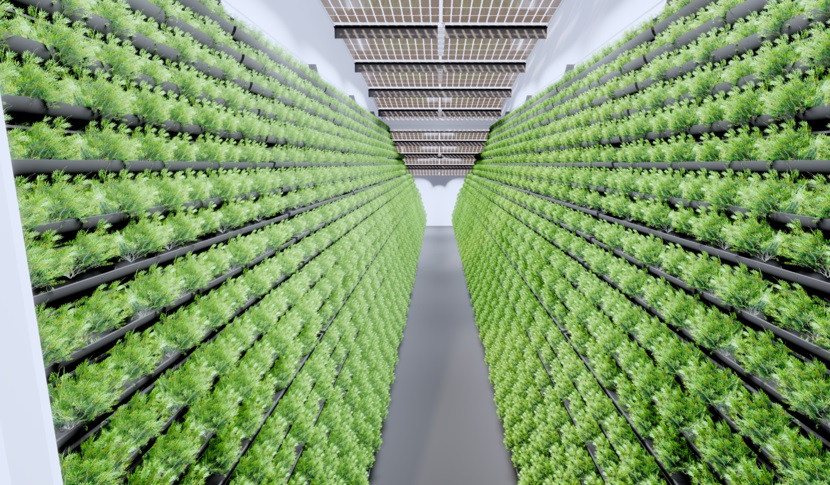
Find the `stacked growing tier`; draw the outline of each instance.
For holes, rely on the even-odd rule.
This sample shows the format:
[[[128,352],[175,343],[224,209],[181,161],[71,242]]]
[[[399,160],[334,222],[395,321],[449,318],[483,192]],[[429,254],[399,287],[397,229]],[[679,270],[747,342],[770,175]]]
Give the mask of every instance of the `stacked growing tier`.
[[[208,7],[193,0],[20,1],[13,5],[3,2],[0,79],[57,436],[65,483],[353,483],[366,482],[377,448],[408,305],[425,219],[418,194],[383,123],[322,81],[317,74],[229,19],[217,2]]]
[[[826,132],[830,114],[830,26],[830,2],[822,0],[699,0],[671,2],[659,19],[638,29],[493,126],[482,160],[467,179],[453,218],[509,446],[523,483],[771,483],[830,483],[830,274],[830,151]]]

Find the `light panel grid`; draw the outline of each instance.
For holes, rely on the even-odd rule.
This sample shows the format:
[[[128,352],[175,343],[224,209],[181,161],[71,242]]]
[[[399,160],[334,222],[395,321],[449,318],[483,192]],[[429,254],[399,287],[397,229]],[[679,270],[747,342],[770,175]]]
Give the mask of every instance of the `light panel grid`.
[[[445,100],[441,102],[444,109],[473,109],[496,110],[501,110],[505,100],[502,98],[489,98],[483,97],[479,98],[465,97],[457,97],[453,98],[449,98],[449,101]]]
[[[343,39],[355,61],[398,61],[402,62],[413,61],[435,61],[439,59],[439,42],[435,39]]]
[[[397,121],[406,120],[424,120],[428,121],[441,120],[457,121],[472,120],[496,120],[500,118],[500,111],[464,110],[431,111],[413,110],[393,110],[391,111],[383,111],[379,113],[380,118],[384,120],[393,120]]]
[[[335,24],[341,25],[348,24],[367,24],[371,25],[384,24],[416,24],[439,23],[439,0],[322,0],[323,5]]]
[[[461,169],[455,168],[451,169],[408,168],[408,172],[412,175],[416,177],[441,176],[454,176],[461,177],[465,176],[471,172],[471,168]]]
[[[562,0],[444,0],[444,14],[443,19],[445,23],[478,24],[547,24]]]
[[[483,143],[469,142],[424,142],[420,143],[406,142],[400,142],[396,143],[396,148],[400,154],[414,154],[423,153],[428,154],[432,153],[447,154],[480,154],[483,149]]]
[[[375,98],[378,109],[384,110],[407,109],[438,109],[439,99],[437,98]]]
[[[512,87],[518,75],[515,73],[486,73],[457,72],[453,73],[444,73],[443,78],[444,86],[451,87],[471,87],[494,88],[508,88]]]
[[[392,110],[415,109],[427,110],[432,109],[469,109],[492,110],[501,110],[504,102],[504,98],[487,98],[459,97],[437,98],[433,97],[411,98],[400,98],[381,97],[375,98],[378,108],[382,110]]]
[[[394,87],[398,88],[415,87],[440,87],[442,75],[436,72],[365,72],[363,75],[369,88],[378,87]]]
[[[469,87],[492,88],[510,88],[514,84],[517,74],[511,73],[469,73],[407,72],[363,72],[364,78],[370,88],[379,88],[386,87],[395,88],[418,87],[443,87],[462,88]]]
[[[439,165],[468,165],[472,166],[475,162],[475,157],[471,155],[456,155],[449,157],[427,157],[414,155],[404,157],[405,165],[409,166],[428,165],[432,166]]]
[[[475,157],[470,157],[468,158],[463,155],[448,157],[420,157],[416,155],[414,156],[404,158],[404,164],[409,167],[416,167],[419,165],[425,165],[433,167],[435,166],[450,165],[468,165],[472,167],[476,161]]]
[[[446,46],[443,58],[448,61],[505,61],[520,62],[526,60],[535,46],[537,41],[532,39],[445,39]]]
[[[479,141],[483,142],[487,140],[488,131],[431,131],[409,130],[400,130],[391,132],[394,141]]]

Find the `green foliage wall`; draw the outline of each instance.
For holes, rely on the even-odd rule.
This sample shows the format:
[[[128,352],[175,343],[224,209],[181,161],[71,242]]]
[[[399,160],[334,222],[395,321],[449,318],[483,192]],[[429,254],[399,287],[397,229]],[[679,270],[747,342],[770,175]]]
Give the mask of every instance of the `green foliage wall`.
[[[826,483],[830,481],[830,384],[826,367],[830,361],[830,269],[827,139],[827,2],[802,0],[722,1],[673,2],[659,18],[639,28],[494,125],[482,159],[467,178],[453,218],[508,445],[522,483]]]
[[[296,60],[228,18],[218,3],[168,0],[40,1],[1,2],[0,88],[6,118],[64,480],[68,484],[141,483],[366,483],[378,447],[425,223],[421,200],[385,125]]]

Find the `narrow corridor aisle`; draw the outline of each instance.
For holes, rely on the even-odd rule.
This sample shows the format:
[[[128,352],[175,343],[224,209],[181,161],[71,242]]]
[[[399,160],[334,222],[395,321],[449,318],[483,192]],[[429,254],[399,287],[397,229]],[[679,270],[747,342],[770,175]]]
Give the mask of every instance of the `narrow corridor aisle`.
[[[497,415],[487,371],[452,227],[427,227],[416,278],[412,300],[396,373],[396,380],[392,388],[389,414],[383,429],[383,441],[371,478],[372,485],[499,485],[516,483],[516,476],[503,442],[503,431]]]

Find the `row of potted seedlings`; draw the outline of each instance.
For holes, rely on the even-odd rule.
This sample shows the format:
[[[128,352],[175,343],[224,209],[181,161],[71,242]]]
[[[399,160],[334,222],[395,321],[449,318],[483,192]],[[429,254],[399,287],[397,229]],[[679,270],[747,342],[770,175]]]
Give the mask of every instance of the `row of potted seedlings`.
[[[625,481],[627,477],[641,483],[660,483],[661,470],[656,461],[637,442],[640,437],[597,386],[579,358],[563,339],[551,333],[549,318],[503,250],[470,201],[466,187],[454,213],[454,222],[466,275],[494,389],[497,408],[505,429],[505,444],[509,449],[521,483],[567,482],[598,483]]]
[[[536,112],[541,104],[605,66],[616,62],[615,67],[619,69],[629,62],[630,55],[621,61],[620,57],[633,49],[653,41],[656,36],[663,33],[679,20],[693,15],[716,0],[684,0],[666,6],[654,20],[646,21],[644,30],[633,29],[623,34],[620,40],[601,49],[586,61],[572,70],[565,73],[562,80],[534,96],[514,111],[493,125],[500,130],[503,125],[509,128]],[[727,13],[727,20],[730,24],[735,19],[740,19],[763,7],[768,0],[755,0],[742,3]]]
[[[766,217],[770,212],[758,211],[759,206],[743,207],[736,205],[714,205],[705,201],[669,200],[650,193],[628,192],[596,186],[581,186],[575,183],[544,180],[530,180],[493,171],[488,173],[495,179],[538,193],[593,209],[598,209],[617,218],[639,222],[658,230],[688,236],[706,244],[755,258],[763,262],[774,262],[808,269],[805,276],[814,276],[821,280],[830,276],[830,261],[826,261],[827,244],[823,230],[817,226],[822,221],[810,217],[778,212],[776,216]],[[762,198],[762,185],[757,188],[747,184],[744,190]],[[720,181],[714,178],[707,180],[716,191]],[[830,286],[824,287],[811,283],[817,289],[829,290]],[[814,228],[805,228],[802,219],[806,221],[808,226],[815,224]]]
[[[392,186],[380,186],[354,196],[341,199],[255,231],[234,237],[226,242],[175,259],[165,266],[155,266],[135,274],[127,281],[121,280],[111,284],[101,284],[90,294],[63,304],[42,304],[37,307],[45,362],[49,366],[58,362],[62,368],[77,363],[104,346],[112,344],[130,331],[148,327],[163,315],[191,302],[194,297],[205,294],[228,279],[236,277],[248,266],[257,264],[277,251],[353,211],[389,190]]]
[[[169,28],[161,28],[156,22],[167,20],[162,9],[145,0],[132,0],[128,2],[97,2],[75,1],[52,4],[39,0],[23,0],[18,2],[23,7],[36,7],[35,12],[49,13],[51,18],[61,25],[63,17],[77,23],[78,32],[75,37],[58,35],[54,42],[75,54],[74,60],[95,59],[96,48],[78,52],[70,41],[81,42],[83,26],[100,35],[115,34],[109,41],[118,43],[118,39],[151,57],[155,56],[189,66],[211,78],[220,80],[224,78],[248,92],[274,99],[281,99],[289,105],[297,105],[305,112],[324,115],[326,119],[345,124],[353,131],[360,131],[383,140],[383,129],[364,112],[356,117],[344,108],[345,103],[301,80],[281,56],[277,62],[269,59],[266,54],[250,47],[243,48],[244,53],[212,38],[221,38],[224,32],[215,25],[203,27],[211,31],[209,35],[189,25],[196,19],[188,9],[177,2],[165,2],[164,8],[172,11]],[[138,58],[134,66],[125,65],[124,60],[135,55],[131,52],[118,54],[118,49],[111,46],[96,54],[102,55],[124,74],[127,80],[139,79],[152,84],[159,83],[166,88],[169,77],[159,77],[159,66],[149,67],[146,59]],[[27,40],[24,36],[7,39],[13,45]],[[105,65],[99,62],[92,62],[92,71]],[[151,9],[151,16],[141,11]],[[237,44],[232,38],[228,44]],[[336,114],[328,108],[342,112]],[[252,75],[257,81],[251,82]]]
[[[20,60],[6,59],[10,72],[5,78],[6,106],[27,116],[62,115],[80,124],[99,118],[117,119],[130,126],[149,125],[157,128],[196,135],[203,132],[210,132],[231,139],[247,138],[257,140],[286,143],[286,136],[291,142],[336,146],[335,141],[345,137],[355,137],[353,129],[331,123],[304,110],[291,108],[282,103],[247,92],[238,83],[216,79],[189,66],[162,63],[145,52],[111,38],[106,40],[80,35],[73,37],[73,27],[42,18],[31,21],[17,10],[5,14],[6,47],[22,56]],[[388,150],[389,135],[374,133],[360,135],[367,145],[363,150]],[[40,42],[27,40],[25,36],[36,36],[57,47],[51,47],[56,53],[42,56],[54,60],[45,62],[31,53],[44,49],[35,47]],[[313,130],[311,139],[302,140],[288,120]],[[359,146],[350,139],[340,148],[359,150]],[[84,57],[60,54],[65,50],[82,52]],[[90,65],[97,66],[92,72],[83,73]]]
[[[618,400],[649,448],[668,472],[681,472],[702,483],[739,483],[751,476],[753,483],[772,483],[773,479],[818,481],[827,480],[817,463],[826,461],[826,430],[816,425],[821,415],[812,420],[797,410],[770,401],[769,395],[759,391],[746,374],[722,364],[730,359],[742,360],[753,373],[766,356],[783,355],[781,346],[771,351],[769,339],[734,340],[741,334],[741,324],[729,324],[729,317],[676,289],[662,279],[646,275],[626,259],[598,247],[581,236],[553,223],[526,208],[471,178],[461,203],[479,208],[481,220],[500,221],[492,226],[505,252],[513,258],[517,270],[525,272],[524,279],[547,309],[550,334],[566,335],[612,399]],[[807,373],[792,373],[789,384],[778,384],[793,397],[807,397],[810,388],[802,382]],[[827,379],[819,361],[812,362],[813,387]],[[791,364],[781,357],[768,367],[783,376]],[[795,405],[808,407],[809,397]],[[776,378],[766,374],[761,382]],[[716,352],[720,360],[709,357]]]
[[[130,129],[110,122],[88,124],[83,131],[69,130],[70,126],[61,118],[35,122],[31,126],[11,125],[8,134],[15,175],[28,175],[59,170],[75,173],[87,173],[101,170],[118,171],[121,167],[132,171],[157,170],[170,167],[171,163],[179,170],[189,168],[200,169],[207,163],[235,164],[241,168],[272,167],[276,164],[343,164],[390,163],[391,158],[296,147],[273,147],[248,141],[237,142],[208,135],[200,135],[196,139],[181,134],[171,137],[169,133],[151,128]],[[134,160],[144,162],[136,169]],[[164,165],[153,164],[153,161],[163,161]]]
[[[293,416],[278,406],[283,395],[291,396],[295,378],[303,382],[309,357],[341,305],[346,302],[361,274],[371,267],[372,253],[394,225],[390,223],[414,193],[407,183],[379,199],[375,200],[285,249],[278,258],[269,258],[235,280],[224,291],[216,290],[142,334],[142,338],[162,343],[160,350],[130,342],[113,350],[111,356],[96,366],[100,369],[115,366],[98,373],[106,379],[119,376],[121,367],[106,362],[143,354],[145,360],[180,341],[196,342],[203,332],[203,319],[208,316],[226,319],[203,344],[181,357],[181,361],[116,409],[82,444],[72,443],[63,461],[64,479],[71,483],[84,483],[126,478],[134,483],[195,482],[221,470],[228,471],[258,433],[267,412],[271,421]],[[71,393],[60,385],[54,389],[68,399],[57,402],[78,402],[83,393]],[[66,382],[81,390],[84,379],[79,366]],[[114,455],[100,451],[115,446],[122,452]],[[261,296],[250,299],[251,286],[258,288]],[[233,310],[242,302],[244,310]],[[253,368],[243,366],[255,361]],[[254,396],[239,391],[250,390]],[[134,422],[139,415],[144,421]]]
[[[388,220],[389,227],[397,227],[392,235],[378,251],[375,263],[377,270],[369,272],[363,277],[346,305],[333,322],[332,329],[340,327],[345,336],[355,336],[347,354],[341,358],[329,359],[329,372],[326,377],[305,388],[308,394],[287,395],[288,399],[278,405],[279,419],[270,418],[250,451],[240,462],[236,474],[229,475],[233,482],[256,483],[286,481],[290,483],[328,483],[333,482],[368,483],[368,472],[374,461],[375,453],[380,444],[380,431],[389,401],[389,393],[404,323],[423,231],[424,215],[420,206],[402,198],[398,220]]]
[[[102,219],[94,229],[80,232],[73,238],[63,243],[54,231],[40,233],[30,232],[26,234],[27,251],[33,287],[38,289],[70,284],[92,276],[88,273],[98,268],[107,268],[120,262],[133,263],[141,259],[176,250],[190,243],[199,242],[213,235],[220,235],[266,219],[274,218],[288,210],[298,208],[346,194],[401,174],[398,169],[397,175],[394,171],[362,174],[321,182],[310,188],[299,188],[286,194],[281,191],[269,192],[245,198],[232,197],[218,201],[210,201],[199,209],[191,208],[165,216],[158,213],[117,226],[117,230],[105,230],[112,224]]]
[[[714,291],[724,300],[735,303],[741,300],[746,308],[740,312],[743,318],[765,310],[770,319],[780,326],[794,332],[809,335],[808,340],[826,341],[821,335],[826,333],[823,315],[828,305],[820,296],[827,291],[826,281],[819,275],[785,270],[778,265],[766,263],[756,258],[737,257],[734,253],[643,225],[631,222],[559,199],[545,196],[502,182],[495,183],[560,205],[575,213],[580,213],[613,226],[620,226],[618,230],[630,229],[651,241],[652,251],[664,246],[674,248],[671,252],[680,255],[688,251],[701,256],[697,259],[678,266],[674,258],[669,256],[666,263],[674,274],[684,274],[686,279],[694,280],[705,291]],[[729,267],[731,264],[733,273],[716,282],[713,278],[717,275],[720,267]],[[808,352],[823,356],[826,351],[814,346]],[[650,264],[659,261],[649,257],[644,259]],[[651,252],[652,257],[660,253]]]
[[[281,48],[275,45],[260,32],[234,24],[234,20],[228,16],[221,4],[209,2],[203,5],[199,0],[161,0],[159,2],[167,17],[163,20],[173,27],[178,26],[170,23],[170,17],[189,15],[177,7],[182,6],[194,14],[187,19],[193,25],[210,32],[214,45],[221,49],[222,38],[227,45],[231,43],[224,34],[230,35],[231,39],[238,42],[237,46],[243,50],[251,48],[250,53],[256,56],[259,61],[267,63],[267,59],[285,66],[299,77],[337,100],[357,115],[356,120],[371,127],[381,127],[381,132],[388,131],[388,126],[376,117],[358,105],[354,99],[349,98],[326,82],[317,72],[288,54]],[[183,29],[205,45],[212,45],[207,40],[207,35],[199,35],[194,27]],[[144,6],[149,3],[142,0],[130,0],[130,7],[147,14]],[[152,5],[148,8],[156,13],[150,15],[159,20],[158,12]],[[263,53],[266,59],[258,56]]]
[[[487,151],[494,157],[525,153],[532,159],[535,153],[577,147],[587,148],[598,145],[615,145],[642,140],[654,141],[673,137],[670,141],[687,142],[701,141],[701,145],[743,125],[753,124],[758,128],[776,128],[773,124],[795,118],[812,122],[817,129],[823,129],[819,122],[826,118],[824,83],[821,75],[827,64],[827,58],[819,48],[827,33],[822,29],[815,30],[821,33],[792,45],[784,43],[766,44],[755,57],[745,57],[730,64],[740,76],[754,69],[750,61],[783,61],[784,73],[748,75],[741,78],[742,86],[738,87],[729,82],[724,83],[720,69],[705,67],[681,79],[653,84],[645,91],[610,104],[588,109],[557,121],[552,121],[544,127],[495,144]],[[793,68],[792,57],[803,59]],[[550,135],[536,143],[531,141],[545,134]],[[719,156],[716,151],[705,156]],[[555,153],[549,160],[557,161]],[[549,159],[542,153],[540,160]],[[751,77],[752,81],[742,82]]]
[[[587,107],[602,105],[616,98],[624,97],[643,91],[658,82],[683,76],[699,68],[728,61],[732,63],[744,55],[752,56],[753,52],[770,42],[787,47],[790,37],[802,37],[804,31],[809,36],[816,27],[820,29],[827,16],[828,7],[821,2],[802,0],[784,0],[768,2],[764,0],[749,0],[727,11],[735,2],[714,2],[700,13],[715,20],[704,23],[703,28],[688,30],[682,22],[673,25],[678,34],[684,34],[680,38],[644,55],[638,55],[633,50],[634,61],[614,69],[604,68],[591,76],[609,72],[593,82],[583,81],[583,87],[575,91],[569,87],[534,110],[532,118],[524,122],[522,127],[505,131],[498,126],[492,140],[517,135],[537,127],[549,117],[548,111],[553,110],[561,117],[574,114]],[[726,73],[728,79],[740,73],[734,81],[746,76],[745,82],[750,82],[749,74],[770,76],[788,65],[785,61],[782,66],[775,63],[788,60],[781,56],[779,47],[777,56],[768,56],[755,65],[756,70],[729,68]],[[566,104],[571,110],[562,110]],[[643,44],[640,49],[649,47]]]

